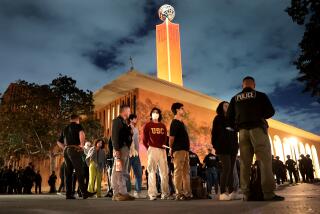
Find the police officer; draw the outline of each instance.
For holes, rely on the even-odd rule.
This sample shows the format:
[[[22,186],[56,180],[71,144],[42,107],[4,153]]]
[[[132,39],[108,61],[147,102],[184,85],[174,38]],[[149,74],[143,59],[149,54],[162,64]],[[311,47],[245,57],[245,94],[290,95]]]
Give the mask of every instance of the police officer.
[[[198,167],[201,166],[201,165],[198,155],[190,150],[189,153],[189,158],[190,172],[191,178],[197,177],[198,175]]]
[[[268,125],[266,119],[270,118],[274,115],[275,111],[271,103],[266,94],[255,90],[255,81],[253,77],[248,76],[243,79],[242,86],[243,90],[232,98],[228,109],[227,116],[231,127],[236,127],[239,131],[239,145],[241,154],[240,159],[241,162],[240,167],[241,172],[240,177],[241,187],[244,194],[244,201],[251,200],[249,185],[250,177],[250,168],[252,164],[253,156],[255,153],[261,164],[261,183],[264,196],[264,200],[273,201],[279,201],[284,200],[284,197],[278,196],[274,193],[275,186],[272,168],[271,147],[268,135]]]
[[[37,193],[41,194],[42,193],[41,188],[42,181],[42,177],[40,173],[40,170],[38,170],[35,176],[35,191],[36,195]]]
[[[81,191],[83,199],[91,197],[97,193],[89,193],[86,188],[84,181],[83,163],[82,159],[84,142],[85,142],[85,134],[83,129],[80,123],[80,117],[77,115],[72,115],[71,118],[70,123],[63,131],[58,141],[57,142],[58,146],[64,150],[65,171],[66,183],[66,199],[75,199],[72,189],[72,176],[74,169],[77,176],[80,191]]]
[[[287,161],[285,163],[287,169],[290,177],[290,184],[294,183],[293,182],[293,180],[292,176],[293,174],[296,183],[298,183],[298,180],[296,170],[296,162],[290,158],[290,155],[287,155]]]
[[[306,179],[307,181],[312,183],[314,179],[314,172],[312,159],[311,159],[309,154],[307,154],[306,157]]]
[[[284,183],[283,175],[283,171],[284,165],[282,161],[281,161],[279,156],[276,156],[275,165],[274,167],[276,176],[277,184],[279,185]]]
[[[209,195],[210,193],[211,195],[212,187],[215,187],[215,193],[218,193],[218,166],[219,162],[218,158],[214,155],[212,153],[212,149],[210,148],[208,149],[208,153],[205,157],[203,161],[203,166],[206,170],[207,191]]]
[[[306,182],[306,159],[304,155],[302,154],[300,155],[299,164],[299,170],[302,178],[302,182]]]

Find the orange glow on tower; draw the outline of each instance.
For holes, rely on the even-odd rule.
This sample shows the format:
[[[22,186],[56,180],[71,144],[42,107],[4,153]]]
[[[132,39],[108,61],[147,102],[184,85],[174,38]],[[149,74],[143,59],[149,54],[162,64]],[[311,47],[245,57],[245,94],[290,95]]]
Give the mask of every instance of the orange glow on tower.
[[[156,26],[156,38],[157,60],[157,78],[165,80],[174,83],[183,87],[182,71],[181,56],[180,39],[179,24],[171,23],[167,17],[163,23]]]

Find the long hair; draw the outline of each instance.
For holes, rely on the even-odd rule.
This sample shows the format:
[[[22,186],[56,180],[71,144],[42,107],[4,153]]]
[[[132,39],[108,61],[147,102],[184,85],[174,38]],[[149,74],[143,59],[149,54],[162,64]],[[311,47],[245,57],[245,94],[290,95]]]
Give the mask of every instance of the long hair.
[[[217,115],[222,116],[226,115],[225,114],[223,108],[224,103],[230,103],[226,101],[224,101],[220,103],[219,104],[216,110]]]
[[[99,138],[100,139],[95,139],[94,142],[95,148],[100,141],[102,142],[102,146],[101,149],[104,149],[105,147],[105,141],[103,139]]]

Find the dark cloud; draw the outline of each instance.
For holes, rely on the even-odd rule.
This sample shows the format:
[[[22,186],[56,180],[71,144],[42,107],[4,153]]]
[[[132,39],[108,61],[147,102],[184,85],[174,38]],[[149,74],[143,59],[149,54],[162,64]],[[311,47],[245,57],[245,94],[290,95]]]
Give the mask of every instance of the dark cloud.
[[[160,23],[157,14],[158,7],[164,3],[170,3],[175,7],[176,15],[175,22],[180,24],[183,71],[185,86],[228,101],[240,89],[243,76],[250,75],[256,77],[258,89],[271,95],[279,114],[278,119],[291,122],[301,127],[307,127],[301,121],[301,115],[306,116],[305,120],[314,123],[313,119],[308,120],[307,114],[317,117],[316,105],[308,99],[308,107],[292,104],[304,100],[309,95],[300,95],[300,90],[290,85],[295,80],[297,72],[292,62],[298,53],[298,45],[304,30],[292,23],[284,9],[290,4],[289,0],[282,1],[274,0],[265,1],[227,0],[200,0],[167,1],[131,0],[122,1],[106,0],[79,0],[75,1],[55,0],[0,0],[0,76],[0,91],[4,90],[9,83],[18,79],[43,83],[47,83],[60,73],[70,75],[76,79],[82,88],[96,90],[130,68],[129,58],[132,57],[135,69],[150,74],[156,74],[155,37],[155,25]],[[320,128],[309,126],[308,129],[319,133]],[[283,100],[287,100],[287,107]],[[292,94],[293,98],[287,95]]]

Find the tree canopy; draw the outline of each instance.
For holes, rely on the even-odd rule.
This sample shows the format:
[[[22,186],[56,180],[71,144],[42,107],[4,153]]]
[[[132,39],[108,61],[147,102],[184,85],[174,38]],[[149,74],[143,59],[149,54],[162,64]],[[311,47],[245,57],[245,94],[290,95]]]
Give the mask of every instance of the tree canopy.
[[[20,155],[39,156],[43,156],[53,155],[53,151],[56,146],[56,141],[64,126],[68,124],[70,115],[75,113],[82,116],[87,138],[87,140],[92,140],[103,135],[103,130],[99,122],[94,119],[94,113],[93,96],[92,92],[79,89],[76,85],[76,81],[70,77],[60,75],[49,84],[45,85],[41,85],[20,80],[10,85],[8,89],[2,96],[2,100],[0,106],[0,154],[5,157],[14,156],[19,157]]]
[[[301,53],[294,63],[299,71],[299,75],[298,80],[304,83],[305,87],[305,92],[309,92],[312,96],[317,97],[320,103],[320,36],[320,0],[291,0],[291,6],[286,9],[286,11],[290,17],[291,16],[293,21],[299,25],[305,26],[305,31],[302,39],[299,45]]]

